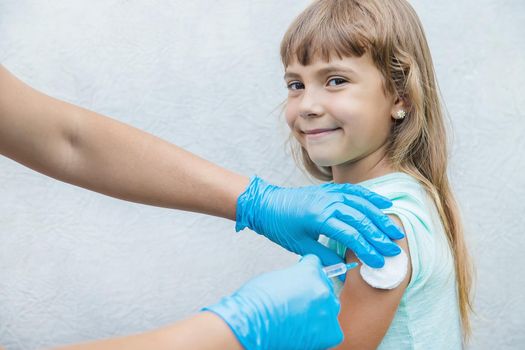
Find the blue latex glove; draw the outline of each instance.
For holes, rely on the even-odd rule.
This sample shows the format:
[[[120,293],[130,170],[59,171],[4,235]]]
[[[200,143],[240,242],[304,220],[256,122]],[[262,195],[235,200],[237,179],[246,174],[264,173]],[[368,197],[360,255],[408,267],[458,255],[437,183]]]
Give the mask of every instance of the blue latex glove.
[[[384,266],[384,256],[393,256],[399,254],[401,250],[391,239],[399,239],[405,236],[390,219],[378,209],[386,209],[392,205],[391,201],[360,186],[349,184],[335,184],[331,183],[318,186],[310,186],[298,188],[284,188],[271,185],[256,176],[251,178],[248,188],[237,199],[236,230],[239,231],[247,227],[266,237],[290,251],[301,255],[314,254],[320,258],[325,266],[342,262],[341,258],[333,251],[317,242],[320,234],[336,240],[355,252],[358,257],[369,266],[377,268]]]
[[[334,293],[333,286],[322,270],[322,266],[317,256],[307,255],[298,264],[283,270],[267,273],[254,278],[229,297],[225,297],[217,304],[203,309],[217,314],[227,323],[243,347],[249,350],[256,349],[270,349],[274,350],[283,349],[324,349],[335,346],[343,340],[343,334],[337,319],[340,305]]]

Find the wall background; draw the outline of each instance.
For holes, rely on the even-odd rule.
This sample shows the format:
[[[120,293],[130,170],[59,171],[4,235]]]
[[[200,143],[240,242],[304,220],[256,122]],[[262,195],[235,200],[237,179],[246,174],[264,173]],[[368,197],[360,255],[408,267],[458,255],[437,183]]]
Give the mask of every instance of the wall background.
[[[310,2],[305,0],[139,1],[109,0],[77,1],[3,0],[0,4],[0,62],[27,83],[48,94],[116,118],[179,145],[225,167],[247,175],[256,173],[277,184],[298,185],[310,183],[293,164],[285,146],[287,129],[276,108],[286,95],[277,48],[288,24]],[[51,180],[2,157],[0,161],[0,343],[10,349],[34,349],[58,344],[143,331],[181,319],[231,292],[255,274],[291,264],[297,258],[248,231],[235,235],[233,223],[225,220],[122,202]],[[516,349],[525,347],[525,310],[523,265],[525,190],[525,96],[522,92],[525,81],[525,3],[519,0],[496,1],[490,0],[446,1],[414,0],[413,4],[426,28],[440,84],[454,128],[451,176],[463,210],[470,246],[478,267],[475,330],[470,349]]]

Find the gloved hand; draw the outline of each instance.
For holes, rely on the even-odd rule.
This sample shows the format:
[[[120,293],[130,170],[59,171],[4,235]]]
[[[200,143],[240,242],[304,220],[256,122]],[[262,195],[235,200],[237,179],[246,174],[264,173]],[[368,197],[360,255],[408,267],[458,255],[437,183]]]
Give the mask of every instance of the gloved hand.
[[[401,250],[391,239],[399,239],[405,236],[381,210],[393,205],[389,200],[358,185],[329,183],[318,186],[310,186],[299,188],[284,188],[272,185],[255,176],[251,178],[248,188],[238,197],[236,217],[236,232],[247,227],[266,237],[290,251],[301,255],[314,254],[320,258],[325,266],[343,262],[336,253],[316,241],[321,234],[338,241],[353,251],[363,262],[372,267],[378,268],[384,265],[384,256],[393,256],[399,254]]]
[[[286,269],[261,275],[251,280],[230,296],[224,298],[217,304],[205,308],[202,310],[214,312],[227,323],[243,347],[249,350],[256,349],[270,349],[274,350],[283,349],[324,349],[335,346],[343,340],[343,334],[337,319],[340,305],[334,293],[332,283],[321,269],[323,268],[317,256],[307,255],[298,264]]]

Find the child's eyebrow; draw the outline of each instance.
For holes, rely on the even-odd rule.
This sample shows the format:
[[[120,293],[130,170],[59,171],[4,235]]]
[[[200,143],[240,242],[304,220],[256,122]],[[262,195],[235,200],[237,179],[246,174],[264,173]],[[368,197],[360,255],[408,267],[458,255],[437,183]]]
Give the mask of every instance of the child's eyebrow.
[[[327,66],[323,68],[322,68],[315,72],[315,75],[319,77],[327,75],[331,73],[337,72],[341,73],[356,74],[356,72],[350,68],[345,66],[335,65],[330,65],[332,66]],[[286,80],[290,78],[300,78],[300,74],[294,72],[288,71],[289,72],[285,72],[283,79]]]
[[[296,73],[292,72],[285,72],[284,76],[283,77],[284,80],[295,78],[300,78],[300,75]]]

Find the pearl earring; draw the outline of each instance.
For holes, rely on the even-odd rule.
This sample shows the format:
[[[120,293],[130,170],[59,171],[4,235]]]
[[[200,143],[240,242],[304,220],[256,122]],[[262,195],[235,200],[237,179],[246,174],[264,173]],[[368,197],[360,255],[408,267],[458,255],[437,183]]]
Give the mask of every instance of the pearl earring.
[[[400,120],[405,118],[406,114],[407,113],[403,110],[399,110],[395,115],[393,118],[397,120]]]

